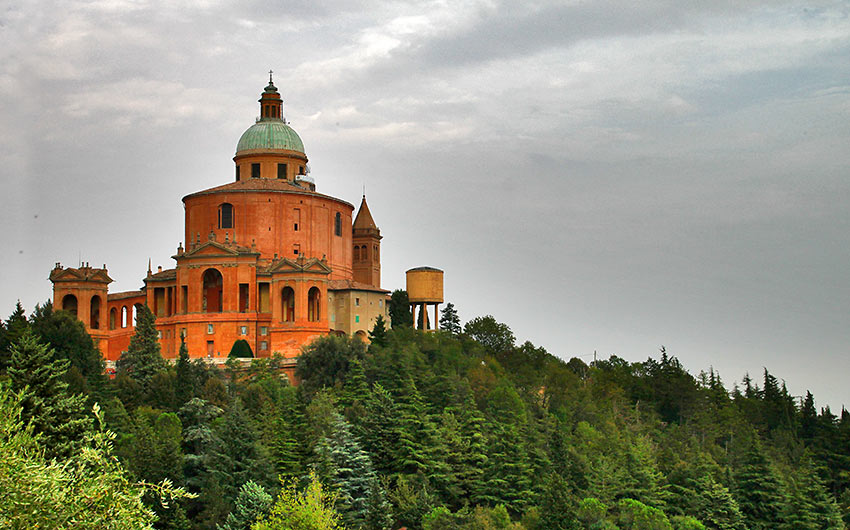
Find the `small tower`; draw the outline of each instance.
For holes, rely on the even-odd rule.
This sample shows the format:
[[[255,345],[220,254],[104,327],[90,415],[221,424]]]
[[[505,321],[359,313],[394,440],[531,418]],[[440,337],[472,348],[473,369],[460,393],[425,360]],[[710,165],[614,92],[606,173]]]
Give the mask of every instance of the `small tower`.
[[[105,264],[102,268],[93,268],[87,263],[82,263],[79,268],[64,268],[57,262],[49,277],[53,285],[53,303],[54,309],[68,311],[78,318],[85,326],[87,331],[97,340],[109,327],[106,319],[108,290],[108,284],[113,281],[108,275]]]
[[[438,329],[439,318],[438,307],[443,301],[443,271],[432,267],[418,267],[406,271],[406,286],[415,328],[431,331],[427,310],[427,306],[434,305],[434,330]],[[417,316],[416,308],[419,308],[419,315]]]
[[[380,257],[380,241],[382,237],[371,215],[364,195],[358,212],[353,225],[353,277],[354,281],[366,284],[376,288],[380,288],[380,276],[381,272]]]

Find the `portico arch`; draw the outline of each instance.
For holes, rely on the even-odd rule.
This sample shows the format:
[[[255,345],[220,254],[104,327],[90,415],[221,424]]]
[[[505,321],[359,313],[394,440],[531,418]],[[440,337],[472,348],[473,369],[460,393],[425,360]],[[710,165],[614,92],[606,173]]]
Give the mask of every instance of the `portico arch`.
[[[203,293],[203,311],[209,313],[222,312],[223,306],[223,279],[221,274],[217,269],[211,268],[205,271],[203,275],[202,291]]]

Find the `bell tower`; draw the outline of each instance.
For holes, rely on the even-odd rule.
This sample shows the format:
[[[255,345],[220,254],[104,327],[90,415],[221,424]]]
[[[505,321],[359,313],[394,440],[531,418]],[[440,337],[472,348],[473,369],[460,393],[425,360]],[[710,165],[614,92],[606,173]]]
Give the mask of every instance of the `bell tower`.
[[[380,257],[380,241],[382,237],[370,213],[364,193],[361,204],[353,225],[353,277],[354,281],[366,284],[376,288],[380,288],[380,276],[381,272]]]

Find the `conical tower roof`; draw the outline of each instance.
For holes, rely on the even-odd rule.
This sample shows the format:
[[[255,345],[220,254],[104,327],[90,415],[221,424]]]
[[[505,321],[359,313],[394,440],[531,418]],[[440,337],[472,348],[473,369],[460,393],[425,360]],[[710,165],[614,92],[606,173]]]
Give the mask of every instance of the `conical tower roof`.
[[[365,194],[362,199],[360,207],[353,224],[353,230],[355,235],[375,234],[379,234],[379,230],[373,219],[367,204]]]

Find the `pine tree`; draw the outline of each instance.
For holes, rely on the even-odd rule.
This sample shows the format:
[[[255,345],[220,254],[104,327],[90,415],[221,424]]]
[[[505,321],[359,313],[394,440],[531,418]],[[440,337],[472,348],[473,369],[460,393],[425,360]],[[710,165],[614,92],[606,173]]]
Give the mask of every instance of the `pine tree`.
[[[757,440],[753,440],[746,450],[741,462],[733,472],[734,486],[733,493],[743,515],[746,526],[751,530],[765,530],[778,528],[783,522],[782,513],[786,500],[782,485],[769,461],[763,452]]]
[[[219,442],[213,449],[209,464],[211,473],[221,487],[225,499],[228,504],[234,502],[241,486],[250,480],[267,487],[273,483],[273,472],[266,450],[259,442],[259,435],[242,404],[241,399],[237,398],[223,416],[221,423],[217,425],[216,432]]]
[[[87,332],[83,323],[66,311],[54,311],[51,303],[47,301],[44,305],[36,305],[30,320],[30,325],[41,341],[49,345],[55,352],[58,357],[69,359],[71,367],[76,368],[83,377],[93,386],[100,387],[105,383],[103,374],[105,366],[102,355]]]
[[[397,408],[393,398],[381,385],[376,383],[370,392],[365,403],[365,414],[359,424],[355,424],[354,429],[364,448],[370,455],[376,471],[383,475],[388,475],[396,471],[396,456],[398,450],[397,446],[399,438],[398,434],[399,430]]]
[[[142,305],[137,313],[136,328],[135,334],[131,338],[127,351],[123,352],[117,363],[118,373],[124,373],[142,385],[143,390],[147,391],[150,383],[154,375],[166,369],[166,365],[162,356],[157,331],[155,325],[155,317],[146,305]]]
[[[544,493],[542,497],[540,521],[538,528],[542,530],[577,530],[581,528],[576,516],[577,506],[576,499],[571,496],[569,485],[559,474],[553,472],[545,483]]]
[[[265,517],[269,512],[273,503],[272,497],[259,485],[252,481],[248,481],[240,488],[239,493],[236,499],[234,508],[228,516],[223,525],[217,526],[217,530],[249,530],[254,522],[261,518]]]
[[[372,329],[369,333],[369,339],[371,344],[378,346],[386,346],[387,342],[387,334],[386,323],[382,315],[378,315],[375,321],[375,323]]]
[[[441,329],[446,332],[455,335],[459,335],[462,331],[461,322],[457,312],[453,304],[448,302],[441,312],[441,315],[439,323]]]
[[[297,391],[295,387],[285,387],[282,391],[279,401],[265,403],[261,415],[261,441],[268,450],[270,460],[277,475],[283,477],[297,477],[303,474],[302,462],[304,458],[305,442],[303,435],[305,428],[304,412],[300,403],[297,398]]]
[[[39,343],[32,331],[25,331],[14,345],[10,347],[11,355],[8,373],[13,391],[22,392],[23,419],[32,423],[34,433],[43,435],[43,444],[46,456],[60,459],[70,457],[80,446],[85,434],[91,427],[91,420],[85,413],[85,396],[68,394],[64,377],[70,363],[67,359],[55,359],[54,352],[45,345]]]
[[[15,309],[2,326],[2,334],[0,334],[0,374],[8,367],[11,360],[11,346],[19,341],[22,336],[29,326],[23,307],[18,299]]]
[[[346,526],[352,528],[367,528],[367,518],[375,519],[377,507],[386,505],[385,494],[379,483],[368,454],[363,450],[352,434],[350,426],[339,413],[334,413],[330,434],[321,439],[316,447],[317,461],[317,472],[337,493],[336,506]],[[388,521],[373,521],[372,525],[377,524],[383,529]]]

